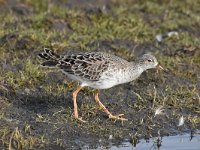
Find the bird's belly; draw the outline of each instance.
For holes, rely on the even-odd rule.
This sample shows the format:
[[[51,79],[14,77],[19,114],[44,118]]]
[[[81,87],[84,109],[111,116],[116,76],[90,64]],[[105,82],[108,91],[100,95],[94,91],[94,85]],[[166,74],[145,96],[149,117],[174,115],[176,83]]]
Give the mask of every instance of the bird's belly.
[[[99,80],[94,82],[90,83],[90,85],[86,85],[96,89],[107,89],[117,85],[129,82],[137,78],[140,75],[136,76],[135,74],[134,78],[131,73],[130,75],[119,72],[114,74],[111,73],[103,75],[102,76]]]
[[[89,84],[86,85],[90,87],[91,87],[95,89],[107,89],[112,87],[116,85],[114,82],[106,81],[97,81],[93,82]]]
[[[118,81],[114,78],[109,77],[107,78],[101,78],[97,81],[92,81],[88,82],[88,80],[86,84],[86,82],[82,82],[82,86],[87,86],[91,87],[95,89],[107,89],[119,84],[120,84],[122,83],[118,83]]]

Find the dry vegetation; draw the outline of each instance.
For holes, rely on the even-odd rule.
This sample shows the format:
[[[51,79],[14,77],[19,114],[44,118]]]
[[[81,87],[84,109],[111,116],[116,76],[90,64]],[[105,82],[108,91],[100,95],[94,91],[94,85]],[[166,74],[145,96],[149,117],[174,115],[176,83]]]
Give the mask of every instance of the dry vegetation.
[[[0,63],[1,67],[0,72],[0,149],[64,149],[68,148],[73,149],[79,148],[87,144],[94,148],[100,145],[109,145],[108,138],[112,135],[112,142],[118,144],[125,138],[130,140],[134,145],[141,138],[149,138],[157,135],[158,131],[163,135],[175,134],[181,131],[185,132],[194,131],[200,128],[200,35],[200,18],[199,14],[200,2],[188,0],[167,1],[155,0],[145,2],[138,0],[113,0],[109,1],[105,0],[90,1],[72,0],[65,1],[45,0],[12,0],[8,1],[0,0]],[[89,122],[83,124],[72,119],[73,107],[71,93],[76,87],[77,83],[71,81],[57,71],[40,68],[37,54],[45,47],[51,48],[58,53],[63,54],[81,51],[102,51],[115,54],[128,60],[132,60],[137,56],[148,51],[155,54],[160,63],[167,71],[156,74],[154,70],[146,71],[136,82],[118,86],[108,90],[102,90],[101,98],[105,105],[114,113],[123,113],[130,120],[126,122],[114,122],[108,119],[95,103],[92,89],[86,88],[80,93],[78,103],[81,116]],[[175,31],[179,34],[168,37],[159,42],[155,38],[157,34],[165,34],[171,31]],[[183,115],[186,124],[178,128],[178,120]],[[163,113],[155,116],[155,110],[162,105]]]

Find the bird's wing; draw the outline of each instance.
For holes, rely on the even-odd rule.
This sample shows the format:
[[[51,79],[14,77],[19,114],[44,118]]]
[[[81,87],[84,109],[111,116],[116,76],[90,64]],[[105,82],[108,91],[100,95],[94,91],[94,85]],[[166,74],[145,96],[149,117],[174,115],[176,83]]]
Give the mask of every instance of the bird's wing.
[[[64,73],[80,77],[84,79],[95,81],[99,80],[99,77],[100,79],[102,73],[108,69],[109,65],[109,61],[99,53],[82,53],[78,54],[66,55],[61,59],[59,60],[59,64],[57,65]]]

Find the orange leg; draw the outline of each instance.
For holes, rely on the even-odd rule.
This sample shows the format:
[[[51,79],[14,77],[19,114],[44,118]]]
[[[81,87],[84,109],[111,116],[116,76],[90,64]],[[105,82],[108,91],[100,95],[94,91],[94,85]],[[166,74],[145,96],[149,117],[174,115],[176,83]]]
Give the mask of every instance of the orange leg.
[[[73,96],[74,108],[74,115],[75,119],[77,119],[83,122],[85,122],[85,121],[81,119],[83,118],[79,118],[78,115],[77,104],[77,100],[76,102],[77,95],[82,88],[81,86],[77,86],[79,87],[76,89],[77,90],[73,92]]]
[[[120,117],[124,115],[125,114],[114,115],[116,116],[112,115],[112,114],[103,104],[99,99],[99,90],[97,90],[95,94],[95,99],[96,101],[103,110],[108,116],[110,119],[119,120],[125,121],[128,120],[122,117]]]

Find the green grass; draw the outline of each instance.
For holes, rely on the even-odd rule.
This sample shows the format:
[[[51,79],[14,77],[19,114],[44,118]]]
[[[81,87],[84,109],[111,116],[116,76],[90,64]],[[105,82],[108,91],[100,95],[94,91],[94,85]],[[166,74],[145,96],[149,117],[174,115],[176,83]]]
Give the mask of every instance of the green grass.
[[[123,1],[113,0],[107,4],[105,8],[98,2],[87,7],[81,2],[78,8],[66,6],[66,1],[56,2],[33,0],[20,0],[19,3],[24,5],[29,14],[21,15],[12,9],[7,10],[3,9],[0,15],[0,61],[2,68],[0,72],[0,140],[1,148],[14,149],[24,149],[51,148],[55,146],[57,148],[76,148],[82,145],[74,142],[75,138],[85,143],[98,142],[99,138],[107,138],[111,135],[116,139],[128,138],[134,142],[143,137],[157,136],[157,131],[160,130],[162,135],[171,134],[172,130],[180,130],[176,126],[178,118],[182,115],[186,118],[184,129],[195,129],[200,127],[200,121],[199,117],[200,109],[199,77],[200,71],[200,58],[199,47],[200,43],[199,20],[200,18],[199,13],[200,3],[196,1],[160,1],[154,0],[146,2],[137,0],[133,1],[129,0]],[[44,69],[39,66],[40,62],[36,56],[44,47],[48,47],[60,54],[76,51],[92,51],[97,50],[115,54],[128,60],[132,60],[139,54],[146,52],[153,52],[161,65],[167,70],[157,74],[152,70],[145,73],[136,81],[134,85],[126,84],[107,90],[102,90],[101,98],[103,102],[114,114],[123,113],[130,120],[127,122],[115,122],[108,120],[95,103],[94,98],[94,90],[86,88],[82,91],[78,97],[79,114],[88,122],[84,124],[73,119],[72,114],[73,110],[72,91],[76,89],[77,83],[66,80],[65,76],[55,70]],[[165,34],[171,31],[178,31],[178,36],[165,37],[161,44],[154,39],[157,34]],[[154,117],[155,109],[163,105],[166,111],[166,115]],[[4,7],[7,1],[0,1],[0,6]],[[132,131],[133,127],[138,131],[134,134]]]

